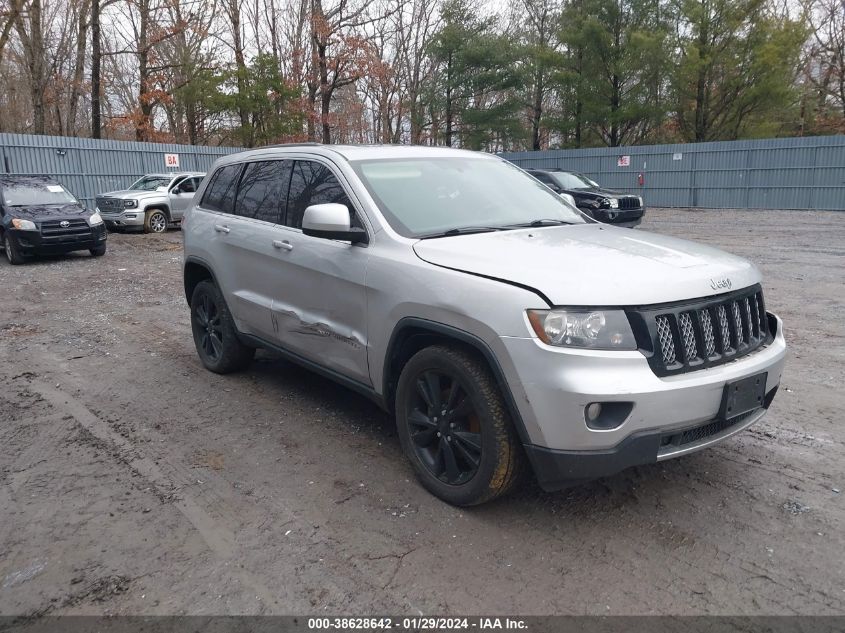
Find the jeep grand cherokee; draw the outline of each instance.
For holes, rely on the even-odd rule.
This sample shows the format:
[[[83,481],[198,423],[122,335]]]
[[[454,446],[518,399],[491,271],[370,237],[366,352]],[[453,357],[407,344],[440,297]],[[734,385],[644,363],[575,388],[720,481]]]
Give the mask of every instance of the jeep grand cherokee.
[[[758,421],[772,402],[781,377],[785,348],[781,319],[766,311],[758,268],[742,258],[693,242],[590,222],[548,188],[514,166],[494,156],[444,148],[299,145],[260,149],[223,157],[214,166],[185,216],[184,284],[196,350],[205,368],[222,374],[247,367],[257,347],[272,349],[369,397],[394,414],[403,450],[424,487],[454,505],[478,504],[506,492],[529,465],[544,488],[555,489],[638,465],[681,456],[717,443]]]

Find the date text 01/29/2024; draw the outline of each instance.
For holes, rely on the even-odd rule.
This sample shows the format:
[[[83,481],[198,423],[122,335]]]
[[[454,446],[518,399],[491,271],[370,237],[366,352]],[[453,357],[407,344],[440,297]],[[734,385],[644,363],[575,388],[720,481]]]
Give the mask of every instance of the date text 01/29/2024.
[[[520,618],[496,617],[431,617],[421,616],[396,618],[386,617],[361,617],[309,618],[307,624],[309,630],[386,630],[391,629],[416,631],[427,630],[469,630],[473,629],[482,630],[524,630],[528,628],[526,622]]]

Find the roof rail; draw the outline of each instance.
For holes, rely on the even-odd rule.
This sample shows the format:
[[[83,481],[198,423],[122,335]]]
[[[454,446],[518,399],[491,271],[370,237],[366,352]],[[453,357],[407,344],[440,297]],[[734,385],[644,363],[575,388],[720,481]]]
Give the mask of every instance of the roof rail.
[[[285,143],[265,145],[259,147],[249,148],[246,151],[257,149],[272,148],[287,147],[310,146],[319,146],[323,143],[315,142],[298,142],[296,143]]]

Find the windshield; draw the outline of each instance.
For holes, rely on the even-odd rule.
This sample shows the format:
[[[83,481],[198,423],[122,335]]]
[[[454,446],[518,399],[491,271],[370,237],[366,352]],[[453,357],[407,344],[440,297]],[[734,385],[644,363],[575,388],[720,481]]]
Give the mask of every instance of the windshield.
[[[17,183],[5,181],[1,183],[3,200],[6,206],[13,207],[40,206],[52,206],[72,204],[77,204],[77,199],[60,185],[36,182]]]
[[[132,185],[130,186],[129,190],[135,190],[154,191],[160,187],[167,187],[172,178],[168,176],[145,176],[137,181]]]
[[[479,227],[505,228],[540,220],[558,221],[562,223],[585,223],[578,211],[549,189],[511,164],[501,160],[482,157],[433,157],[406,160],[387,159],[356,161],[351,164],[393,229],[404,237],[425,237],[456,229]]]
[[[549,176],[554,180],[562,187],[566,189],[584,189],[599,188],[599,185],[594,181],[580,174],[567,172],[548,172]]]

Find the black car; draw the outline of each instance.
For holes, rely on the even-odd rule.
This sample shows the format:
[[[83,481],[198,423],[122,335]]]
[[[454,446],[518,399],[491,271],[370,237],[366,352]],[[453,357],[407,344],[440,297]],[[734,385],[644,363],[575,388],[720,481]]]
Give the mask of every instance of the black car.
[[[27,255],[41,255],[58,254],[88,249],[93,257],[103,256],[106,251],[107,232],[99,213],[88,210],[69,192],[59,182],[47,177],[0,175],[0,240],[10,263],[21,264]]]
[[[645,210],[642,198],[603,188],[596,182],[579,173],[556,169],[528,169],[527,172],[558,193],[565,193],[571,195],[579,209],[596,220],[618,226],[633,227],[641,223]]]

